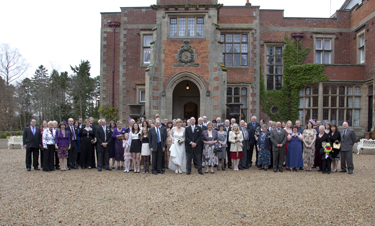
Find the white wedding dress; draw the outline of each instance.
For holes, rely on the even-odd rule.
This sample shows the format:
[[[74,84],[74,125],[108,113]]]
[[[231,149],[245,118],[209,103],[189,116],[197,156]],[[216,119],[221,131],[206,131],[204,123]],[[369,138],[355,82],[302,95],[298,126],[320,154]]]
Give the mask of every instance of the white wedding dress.
[[[186,160],[185,141],[185,128],[181,128],[183,132],[178,132],[176,131],[176,127],[173,127],[171,133],[171,137],[173,142],[170,148],[170,156],[168,168],[174,171],[176,170],[176,164],[180,166],[182,171],[182,172],[186,172]],[[184,142],[180,145],[177,140],[177,139],[182,138]]]

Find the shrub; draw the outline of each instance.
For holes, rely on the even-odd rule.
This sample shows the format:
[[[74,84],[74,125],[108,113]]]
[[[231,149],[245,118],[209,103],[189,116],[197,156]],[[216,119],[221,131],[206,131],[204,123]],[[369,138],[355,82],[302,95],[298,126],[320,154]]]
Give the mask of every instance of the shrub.
[[[11,136],[11,133],[10,132],[6,132],[6,136]]]
[[[6,134],[0,134],[0,139],[5,139],[7,137]]]
[[[16,132],[16,136],[21,136],[23,134],[20,132]]]

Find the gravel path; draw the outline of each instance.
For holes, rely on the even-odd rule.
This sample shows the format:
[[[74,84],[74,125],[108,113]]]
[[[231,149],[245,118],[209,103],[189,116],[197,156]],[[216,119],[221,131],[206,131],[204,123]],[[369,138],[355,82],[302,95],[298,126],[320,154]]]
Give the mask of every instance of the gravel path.
[[[308,225],[337,224],[348,225],[374,225],[375,219],[374,209],[375,205],[375,155],[354,155],[355,170],[353,175],[335,173],[330,175],[307,171],[275,173],[271,170],[261,171],[254,167],[244,171],[219,171],[214,174],[198,175],[195,169],[191,175],[177,175],[168,169],[165,175],[126,174],[116,170],[99,172],[95,169],[85,170],[58,171],[47,173],[40,171],[27,172],[25,168],[25,151],[20,149],[0,149],[0,225],[117,225],[121,224],[142,225],[291,225],[303,224]]]

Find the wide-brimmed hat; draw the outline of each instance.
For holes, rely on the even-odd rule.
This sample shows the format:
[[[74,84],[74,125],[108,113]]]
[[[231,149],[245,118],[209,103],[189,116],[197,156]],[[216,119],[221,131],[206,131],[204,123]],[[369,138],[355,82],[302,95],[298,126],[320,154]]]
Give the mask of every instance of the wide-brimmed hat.
[[[222,125],[223,129],[225,127],[224,124],[224,123],[218,123],[217,126],[217,128],[220,128]]]
[[[61,125],[65,125],[66,128],[67,126],[65,122],[60,122],[60,124],[58,126],[59,129],[61,126]]]

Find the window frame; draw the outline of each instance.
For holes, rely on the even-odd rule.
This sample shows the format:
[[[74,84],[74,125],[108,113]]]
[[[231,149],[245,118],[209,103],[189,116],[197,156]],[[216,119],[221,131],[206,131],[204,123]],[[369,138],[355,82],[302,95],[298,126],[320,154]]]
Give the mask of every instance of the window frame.
[[[136,93],[137,103],[140,104],[145,104],[146,102],[147,97],[146,99],[145,85],[136,85]],[[141,93],[143,90],[145,97],[144,95],[145,100],[143,101],[141,101]]]
[[[240,106],[240,120],[244,120],[247,122],[249,121],[249,111],[251,106],[250,105],[250,86],[247,84],[228,84],[227,87],[226,92],[227,100],[226,98],[226,103],[230,103],[228,102],[228,98],[231,98],[231,103],[242,103],[242,97],[246,97],[246,107],[242,107],[243,105]],[[237,88],[239,89],[239,95],[235,95],[234,93],[234,89]],[[247,95],[242,95],[242,89],[245,88],[247,89],[246,94]],[[242,116],[242,111],[245,110],[246,112],[246,117],[243,119]],[[227,95],[228,93],[228,88],[231,88],[232,92],[231,91],[232,95]],[[234,102],[234,98],[239,98],[239,102]]]
[[[265,46],[264,51],[265,51],[264,58],[264,79],[266,90],[269,90],[267,82],[268,82],[268,76],[273,76],[273,88],[272,90],[279,90],[282,88],[283,84],[284,74],[283,75],[284,69],[284,67],[283,54],[285,50],[285,44],[283,43],[268,43],[263,46]],[[273,56],[274,58],[274,62],[272,65],[274,68],[274,72],[273,74],[269,74],[268,71],[268,65],[269,67],[268,60],[268,56]],[[276,66],[281,66],[276,64],[276,58],[277,56],[281,56],[282,58],[281,68],[282,72],[281,74],[276,74],[276,69],[275,71]],[[280,89],[276,89],[276,76],[281,76],[281,85]],[[282,49],[282,54],[280,55],[276,55],[276,49],[277,47],[281,47]],[[274,53],[273,55],[268,55],[268,48],[272,46]]]
[[[348,121],[349,126],[354,126],[356,127],[361,126],[361,114],[363,97],[365,92],[362,88],[361,84],[342,84],[322,83],[322,90],[318,90],[318,93],[322,92],[322,103],[318,102],[318,107],[314,107],[312,102],[313,100],[312,98],[310,99],[311,103],[309,107],[305,106],[305,97],[319,96],[319,94],[312,94],[312,90],[310,95],[305,95],[304,92],[302,96],[300,90],[300,104],[302,97],[303,104],[302,108],[299,104],[299,120],[305,119],[301,117],[301,110],[302,112],[302,117],[305,117],[306,113],[304,112],[309,111],[309,116],[311,119],[314,109],[321,109],[321,114],[323,115],[318,115],[318,118],[322,121],[323,125],[327,119],[331,124],[335,124],[340,127],[344,121]],[[359,105],[355,107],[356,99],[359,98]],[[336,87],[336,91],[334,94],[332,91],[332,87]],[[335,106],[332,106],[332,100],[335,100],[336,104]],[[360,114],[358,119],[355,118],[356,113]],[[304,90],[309,87],[314,87],[312,86],[307,86],[301,89]],[[343,92],[340,93],[340,88],[344,87]],[[359,93],[355,93],[356,89],[359,89]],[[328,102],[325,106],[324,102],[326,99]],[[348,91],[350,87],[352,91]],[[342,104],[344,105],[340,105],[340,99]],[[335,118],[332,118],[333,114]],[[340,115],[342,117],[340,120]],[[328,92],[324,91],[328,90]]]
[[[357,36],[357,63],[360,64],[365,64],[366,62],[366,41],[365,28],[364,30],[358,33]],[[361,57],[361,56],[361,52],[363,52],[363,61]],[[363,45],[361,45],[361,40],[363,37]]]
[[[334,52],[335,46],[335,41],[334,41],[336,36],[332,34],[314,34],[313,37],[314,41],[313,39],[313,63],[316,63],[326,65],[330,65],[334,64],[335,54],[335,50]],[[324,54],[325,52],[329,52],[330,54],[330,61],[328,64],[324,63]],[[331,49],[329,50],[325,50],[324,47],[325,40],[330,40],[331,42]],[[321,63],[316,62],[317,52],[321,52]],[[322,40],[322,47],[321,49],[317,49],[316,47],[317,43],[317,40]]]
[[[168,21],[167,19],[168,27],[168,39],[187,39],[185,38],[192,39],[204,39],[205,37],[206,12],[201,12],[203,13],[187,14],[172,14],[168,15]],[[194,18],[194,36],[188,36],[188,18]],[[180,18],[185,18],[185,36],[179,36],[179,28]],[[177,20],[176,29],[176,36],[171,36],[170,32],[171,28],[171,19],[175,19]],[[203,20],[203,32],[202,36],[197,36],[198,24],[198,18],[202,18]]]
[[[250,34],[249,32],[237,31],[239,32],[233,31],[228,31],[222,30],[220,36],[220,41],[223,41],[222,40],[221,36],[224,35],[224,40],[222,44],[222,49],[225,49],[225,52],[222,52],[222,63],[228,68],[246,68],[250,67],[250,42],[251,42],[250,38]],[[228,66],[226,63],[228,54],[232,54],[232,66]],[[240,55],[240,65],[234,66],[235,58],[235,54],[236,54]],[[240,47],[240,51],[241,52],[237,53],[234,52],[234,45],[239,43]],[[232,44],[232,52],[228,53],[227,52],[227,44]],[[226,42],[227,38],[226,40],[227,35],[233,35],[232,40],[232,42]],[[234,39],[234,35],[240,35],[240,42],[235,42]],[[246,53],[242,53],[242,44],[246,44],[247,46]],[[242,55],[246,55],[247,57],[246,61],[246,65],[242,65],[243,63],[242,59]],[[247,35],[247,37],[246,42],[243,42],[242,35]]]
[[[310,85],[312,86],[307,86],[300,89],[299,94],[299,104],[298,109],[299,113],[299,117],[298,117],[304,125],[312,118],[314,114],[314,109],[316,113],[317,111],[316,120],[319,116],[319,87],[318,85]],[[314,106],[314,97],[318,99],[318,106]],[[309,118],[308,119],[304,119],[308,111]],[[313,93],[314,89],[318,89],[318,93]],[[306,108],[306,103],[307,103],[306,99],[308,99],[309,106],[307,107]],[[306,94],[308,88],[309,90],[310,88],[310,94]],[[302,110],[302,116],[303,118],[300,117],[301,113]],[[300,106],[301,102],[302,99],[302,107]],[[303,90],[302,95],[301,94],[301,90],[302,92]]]
[[[151,56],[152,44],[149,45],[151,46],[144,46],[144,37],[147,36],[152,36],[153,38],[153,32],[142,32],[140,33],[141,37],[140,52],[140,67],[148,67],[148,66],[151,62]],[[144,60],[144,49],[146,48],[150,48],[150,63],[145,63]]]

